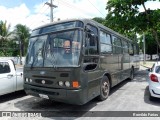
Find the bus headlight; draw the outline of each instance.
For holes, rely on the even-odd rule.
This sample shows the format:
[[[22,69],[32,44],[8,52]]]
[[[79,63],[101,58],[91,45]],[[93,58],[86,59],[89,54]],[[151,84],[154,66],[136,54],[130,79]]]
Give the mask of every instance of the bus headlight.
[[[30,79],[30,82],[32,82],[32,79]]]
[[[29,79],[27,77],[25,81],[28,82]]]
[[[66,87],[70,87],[70,82],[68,81],[66,81],[65,84]]]
[[[63,86],[63,82],[61,81],[58,82],[59,86]]]

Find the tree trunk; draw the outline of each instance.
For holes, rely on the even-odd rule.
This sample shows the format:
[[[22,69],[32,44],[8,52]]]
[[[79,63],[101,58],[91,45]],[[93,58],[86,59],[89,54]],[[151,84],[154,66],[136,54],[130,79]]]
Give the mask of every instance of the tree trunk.
[[[160,41],[159,40],[157,31],[153,29],[152,32],[154,38],[155,36],[155,39],[160,49]]]
[[[20,65],[22,65],[22,45],[21,41],[19,41],[19,45],[20,53]]]
[[[150,56],[150,60],[152,60],[152,53]]]

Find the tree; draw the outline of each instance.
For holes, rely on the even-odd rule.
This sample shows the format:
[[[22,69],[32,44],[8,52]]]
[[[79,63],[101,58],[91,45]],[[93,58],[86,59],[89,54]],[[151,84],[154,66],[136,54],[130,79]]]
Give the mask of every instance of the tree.
[[[134,34],[138,33],[142,34],[142,32],[151,31],[154,37],[155,36],[154,38],[159,46],[160,46],[160,36],[158,35],[160,31],[160,9],[154,10],[146,9],[145,2],[150,1],[156,1],[154,0],[108,0],[106,8],[108,11],[108,15],[107,13],[105,25],[107,25],[111,28],[127,36],[130,36],[130,34]],[[144,12],[140,12],[138,6],[142,5],[144,9]]]
[[[151,32],[146,32],[145,36],[146,50],[146,54],[147,54],[151,55],[150,59],[151,58],[152,61],[152,56],[154,54],[158,54],[156,53],[160,50],[156,47],[158,47],[153,35],[152,34]],[[143,41],[143,36],[141,36],[140,39],[140,49],[144,50],[143,49],[143,44],[142,39]]]
[[[14,29],[16,36],[17,40],[18,39],[20,47],[20,57],[22,55],[23,57],[26,53],[26,49],[28,44],[28,40],[30,36],[30,32],[29,34],[30,29],[24,25],[20,24],[17,24],[15,27],[15,31]]]
[[[94,17],[93,20],[104,25],[105,21],[105,19],[100,17]]]
[[[2,53],[0,54],[3,54],[5,57],[6,51],[5,50],[7,47],[7,41],[11,40],[11,38],[12,32],[9,31],[10,27],[10,25],[7,26],[7,21],[3,22],[4,21],[0,21],[0,41],[1,43],[0,48],[2,49]]]

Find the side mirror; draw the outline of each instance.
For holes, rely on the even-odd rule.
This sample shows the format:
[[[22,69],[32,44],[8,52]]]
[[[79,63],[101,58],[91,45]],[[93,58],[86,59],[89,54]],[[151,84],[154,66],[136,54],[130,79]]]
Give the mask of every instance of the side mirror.
[[[151,68],[150,68],[146,70],[150,71],[148,72],[151,72]]]

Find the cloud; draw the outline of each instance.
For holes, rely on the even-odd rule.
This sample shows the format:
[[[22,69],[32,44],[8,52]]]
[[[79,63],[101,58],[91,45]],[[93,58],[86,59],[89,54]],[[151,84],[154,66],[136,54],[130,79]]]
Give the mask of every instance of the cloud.
[[[62,21],[64,19],[77,18],[87,18],[100,17],[104,17],[106,16],[106,12],[105,8],[106,6],[107,0],[54,0],[54,4],[58,6],[57,8],[53,9],[53,13],[54,21],[58,21],[57,20],[59,17]],[[0,20],[4,20],[3,21],[7,20],[7,23],[10,23],[12,28],[13,29],[15,25],[20,24],[26,25],[27,26],[32,29],[39,26],[50,22],[50,10],[49,6],[43,3],[38,4],[34,6],[32,11],[27,7],[25,3],[24,3],[19,6],[16,6],[12,8],[7,8],[3,6],[0,6],[0,12],[1,10],[0,17],[1,18]],[[47,1],[50,2],[50,0]]]
[[[53,13],[54,21],[56,21],[60,18],[61,20],[73,18],[87,18],[100,17],[104,17],[106,16],[106,12],[105,8],[106,6],[107,0],[69,0],[54,0],[54,5],[58,6],[58,7],[53,9]],[[32,28],[39,26],[42,24],[49,23],[50,21],[50,8],[47,7],[49,6],[44,3],[42,3],[34,6],[34,15],[32,15],[32,24],[29,26]],[[50,1],[51,0],[47,1],[50,2]]]
[[[105,8],[106,6],[107,0],[69,0],[71,1],[65,0],[55,0],[55,4],[59,5],[57,6],[59,7],[55,9],[55,14],[56,18],[64,19],[73,18],[87,18],[100,17],[104,17],[106,16],[106,12]]]
[[[0,17],[2,21],[5,21],[6,19],[7,23],[11,24],[11,26],[14,26],[19,23],[24,23],[26,17],[30,15],[30,11],[29,10],[26,6],[25,4],[21,4],[20,6],[12,8],[7,8],[3,6],[0,6],[0,12],[1,10]]]
[[[146,9],[155,10],[156,9],[160,9],[160,2],[158,1],[149,1],[145,3]],[[144,10],[143,6],[139,6],[141,7],[139,8],[140,12],[144,12]]]
[[[61,20],[73,18],[84,18],[103,17],[103,18],[106,16],[107,12],[105,9],[108,0],[54,0],[54,2],[53,3],[58,6],[57,8],[53,9],[53,13],[54,21],[58,21],[57,20],[59,17]],[[7,8],[1,5],[0,6],[0,20],[4,20],[3,21],[7,20],[7,23],[10,23],[12,28],[12,30],[14,26],[18,24],[22,24],[27,26],[32,29],[33,29],[39,26],[50,22],[50,9],[48,5],[47,6],[44,2],[33,6],[33,10],[29,9],[26,5],[25,3],[21,4],[20,6],[16,6],[12,8]],[[160,4],[160,2],[150,1],[145,4],[147,9],[150,8],[150,9],[154,9],[159,8]],[[140,11],[144,11],[142,6],[141,8],[140,6]],[[47,1],[50,2],[50,0]]]

